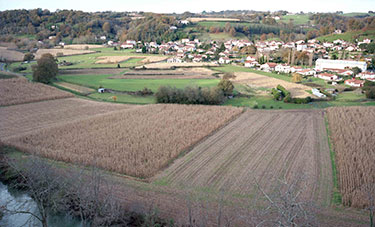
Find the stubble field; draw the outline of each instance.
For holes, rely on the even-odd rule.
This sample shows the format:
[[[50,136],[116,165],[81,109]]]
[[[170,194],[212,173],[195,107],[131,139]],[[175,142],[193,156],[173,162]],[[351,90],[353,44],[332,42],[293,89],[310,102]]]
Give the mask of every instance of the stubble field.
[[[337,165],[339,187],[342,195],[342,201],[344,205],[361,208],[367,206],[370,200],[369,196],[375,197],[375,111],[375,107],[335,107],[327,109],[327,114],[329,122],[329,126],[331,131],[331,137],[333,142]]]
[[[210,106],[168,105],[150,105],[148,106],[138,107],[102,115],[73,122],[67,122],[66,124],[44,129],[15,138],[15,137],[2,141],[6,144],[14,146],[20,150],[56,160],[86,165],[95,165],[104,169],[137,177],[151,177],[181,153],[211,133],[225,124],[234,117],[242,112],[241,108]]]
[[[253,195],[255,191],[255,180],[270,193],[277,183],[277,179],[285,179],[290,182],[301,177],[300,173],[304,174],[303,178],[308,187],[305,196],[325,205],[329,204],[332,186],[330,156],[323,115],[322,111],[295,110],[297,111],[248,111],[206,140],[196,146],[188,154],[174,162],[170,167],[154,178],[156,182],[162,181],[166,184],[178,187],[208,188],[207,190],[221,191],[222,190],[245,195]]]

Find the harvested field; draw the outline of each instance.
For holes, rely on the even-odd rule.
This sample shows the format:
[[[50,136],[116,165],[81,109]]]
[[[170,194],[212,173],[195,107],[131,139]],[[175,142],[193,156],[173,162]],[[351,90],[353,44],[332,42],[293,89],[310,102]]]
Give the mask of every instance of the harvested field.
[[[244,84],[251,86],[269,88],[274,88],[278,86],[279,84],[286,88],[287,90],[291,92],[292,96],[292,97],[299,98],[305,98],[309,96],[314,96],[305,91],[307,90],[311,90],[311,87],[306,86],[304,85],[293,83],[278,79],[262,75],[256,73],[242,72],[236,72],[235,75],[236,76],[233,80],[234,82]]]
[[[95,53],[95,51],[89,50],[79,50],[71,49],[59,48],[56,48],[52,49],[40,49],[36,52],[35,57],[37,59],[39,59],[43,54],[48,53],[52,54],[53,56],[57,56],[57,53],[63,53],[63,56],[80,55],[84,54]]]
[[[21,52],[13,50],[8,50],[7,47],[1,47],[0,45],[0,59],[6,59],[8,61],[23,61],[24,54]]]
[[[174,105],[149,105],[125,110],[75,122],[43,130],[16,138],[3,141],[7,144],[14,146],[21,150],[49,158],[58,160],[86,165],[96,164],[97,166],[107,170],[138,177],[151,177],[181,153],[217,129],[225,124],[235,116],[241,113],[242,109],[233,107]]]
[[[126,61],[130,59],[144,59],[140,62],[143,63],[149,63],[162,61],[167,59],[167,57],[163,56],[136,56],[132,55],[134,56],[104,56],[98,57],[96,58],[101,60],[96,61],[95,64],[115,64]]]
[[[114,74],[119,74],[123,72],[125,70],[122,68],[98,68],[94,69],[60,69],[59,71],[59,75],[92,75],[109,74],[107,75]]]
[[[64,48],[65,49],[82,50],[89,49],[100,48],[104,47],[103,45],[99,45],[85,44],[73,44],[71,45],[65,45]]]
[[[78,85],[65,82],[59,82],[54,84],[64,88],[77,92],[82,94],[87,95],[96,91],[96,90],[86,87]]]
[[[0,106],[36,102],[44,100],[58,99],[70,97],[74,97],[71,93],[59,90],[59,89],[40,83],[29,82],[26,78],[13,78],[11,79],[6,79],[0,80]]]
[[[17,105],[0,108],[0,138],[3,140],[23,135],[31,132],[35,132],[41,129],[49,128],[52,126],[64,124],[74,121],[78,121],[93,116],[120,110],[136,107],[135,105],[114,104],[98,102],[75,98],[66,98],[68,99],[51,100],[42,102]]]
[[[202,67],[215,67],[220,65],[211,62],[193,63],[170,63],[164,62],[162,63],[157,63],[147,64],[143,66],[139,66],[135,68],[140,69],[164,69],[181,68]]]
[[[218,79],[214,76],[213,76],[216,72],[210,69],[204,68],[177,68],[179,69],[171,70],[134,70],[125,72],[123,75],[118,75],[110,77],[108,78],[111,79],[172,79],[170,78],[177,79]]]
[[[186,19],[194,23],[204,21],[224,21],[224,22],[226,21],[231,22],[240,21],[240,19],[232,18],[216,18],[213,17],[209,18],[190,18]]]
[[[326,205],[330,203],[332,184],[331,163],[325,125],[322,111],[313,110],[279,111],[247,111],[234,121],[208,138],[183,157],[175,161],[170,167],[154,178],[157,181],[162,181],[173,186],[204,188],[217,191],[223,190],[251,196],[254,192],[254,178],[266,191],[271,191],[277,182],[274,178],[292,180],[298,177],[299,173],[304,173],[309,190],[306,192],[306,196]]]
[[[369,201],[368,194],[372,190],[372,197],[374,200],[375,194],[375,111],[375,107],[334,107],[327,110],[328,121],[336,159],[336,163],[338,174],[338,182],[342,197],[342,204],[359,208],[367,206]]]

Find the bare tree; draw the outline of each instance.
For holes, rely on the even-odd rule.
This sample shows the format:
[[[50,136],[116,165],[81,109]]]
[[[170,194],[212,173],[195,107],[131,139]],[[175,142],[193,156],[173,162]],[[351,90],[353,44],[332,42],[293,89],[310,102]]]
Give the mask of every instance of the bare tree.
[[[316,221],[312,209],[314,207],[312,202],[305,200],[302,195],[305,190],[306,190],[307,186],[302,184],[304,182],[308,182],[303,180],[303,177],[298,177],[290,182],[284,179],[282,180],[278,179],[278,184],[275,189],[273,193],[268,193],[261,187],[257,181],[255,181],[257,187],[268,203],[268,205],[264,211],[262,220],[256,225],[258,226],[270,225],[277,226],[316,226]]]

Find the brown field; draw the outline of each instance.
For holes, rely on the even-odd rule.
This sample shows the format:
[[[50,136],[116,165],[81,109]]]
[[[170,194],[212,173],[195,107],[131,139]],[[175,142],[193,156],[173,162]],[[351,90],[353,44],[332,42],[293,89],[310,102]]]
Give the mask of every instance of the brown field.
[[[149,69],[163,69],[182,68],[201,67],[213,67],[218,66],[220,65],[211,62],[193,63],[171,63],[163,62],[161,63],[157,63],[147,64],[143,66],[139,66],[135,68],[140,69],[144,69],[142,68]]]
[[[43,54],[48,53],[53,54],[51,55],[56,56],[58,52],[59,53],[63,53],[64,56],[79,55],[84,54],[95,53],[95,51],[89,50],[81,50],[71,49],[59,48],[55,48],[53,49],[40,49],[36,52],[35,57],[37,59],[39,59]]]
[[[177,68],[179,69],[169,70],[134,70],[125,72],[123,75],[118,75],[110,77],[108,78],[114,79],[112,78],[129,79],[171,79],[169,78],[178,79],[213,79],[217,78],[212,75],[216,73],[216,72],[210,69],[206,68]]]
[[[86,48],[90,49],[99,48],[105,47],[103,45],[99,45],[85,44],[73,44],[71,45],[66,45],[65,44],[64,49],[82,50],[85,50]]]
[[[64,125],[42,130],[19,137],[2,141],[7,144],[14,146],[20,150],[56,160],[87,165],[96,165],[104,169],[137,177],[151,177],[181,153],[223,125],[235,116],[241,113],[243,109],[231,107],[180,105],[147,105],[149,106],[138,107],[87,119],[76,122],[71,122]]]
[[[277,87],[279,84],[286,88],[287,90],[291,92],[292,97],[300,98],[304,98],[309,96],[312,97],[313,95],[305,91],[307,90],[311,90],[311,87],[282,80],[262,75],[256,73],[240,72],[236,72],[235,74],[236,78],[232,80],[237,83],[247,84],[246,85],[258,87],[273,88]]]
[[[86,95],[92,93],[96,91],[95,89],[90,88],[78,85],[65,82],[59,82],[54,84],[64,88],[81,93]]]
[[[13,78],[11,79],[6,79],[0,80],[0,106],[27,103],[41,101],[45,100],[58,99],[70,97],[74,97],[71,93],[63,91],[53,87],[40,83],[29,82],[26,78]]]
[[[123,72],[125,70],[122,68],[96,68],[94,69],[59,69],[59,75],[85,75],[102,74],[119,74]]]
[[[135,105],[128,105],[97,102],[83,99],[73,98],[67,98],[65,99],[51,100],[42,102],[23,104],[4,107],[0,107],[0,138],[3,140],[19,136],[42,129],[44,129],[74,121],[78,121],[93,116],[120,110],[136,107]]]
[[[23,61],[24,54],[21,52],[13,50],[8,50],[7,47],[1,47],[0,45],[0,59],[6,59],[8,61]]]
[[[338,182],[342,197],[342,202],[345,205],[361,208],[367,205],[369,201],[367,187],[372,187],[372,193],[374,193],[375,187],[375,107],[334,107],[327,109],[327,113],[336,159],[338,175]],[[372,194],[374,200],[375,194]]]
[[[173,163],[170,167],[154,178],[155,182],[160,181],[173,186],[206,188],[217,191],[223,190],[248,195],[254,193],[255,178],[263,188],[270,191],[277,182],[274,178],[292,180],[302,173],[306,175],[306,181],[309,189],[306,193],[308,197],[312,198],[322,204],[329,205],[332,186],[331,162],[324,120],[322,111],[308,110],[294,110],[290,111],[247,111],[238,118],[195,147],[187,154]]]
[[[240,21],[240,19],[232,18],[216,18],[212,17],[210,18],[190,18],[186,19],[194,23],[204,21],[226,21],[231,22],[236,21]]]
[[[134,56],[104,56],[98,57],[96,58],[101,60],[96,61],[95,64],[115,64],[126,61],[130,59],[144,59],[140,61],[142,62],[140,63],[149,63],[162,61],[167,59],[167,57],[163,56],[136,56],[132,55]]]

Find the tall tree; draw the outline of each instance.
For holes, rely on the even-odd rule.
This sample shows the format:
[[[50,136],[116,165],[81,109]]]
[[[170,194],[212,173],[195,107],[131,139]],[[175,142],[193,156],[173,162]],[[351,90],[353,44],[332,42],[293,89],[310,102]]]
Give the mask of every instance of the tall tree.
[[[37,60],[37,65],[32,66],[33,74],[33,80],[37,82],[40,82],[48,84],[49,83],[56,78],[56,77],[58,73],[58,66],[55,59],[51,54],[47,53],[43,54],[39,60]]]

